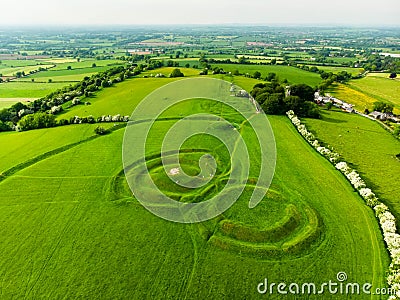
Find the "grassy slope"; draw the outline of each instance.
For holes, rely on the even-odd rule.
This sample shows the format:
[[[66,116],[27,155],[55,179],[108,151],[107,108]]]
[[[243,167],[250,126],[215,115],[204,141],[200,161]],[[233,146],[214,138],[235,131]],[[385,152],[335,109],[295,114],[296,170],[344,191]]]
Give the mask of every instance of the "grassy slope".
[[[400,81],[387,78],[369,76],[364,78],[350,82],[350,86],[358,90],[363,92],[367,95],[373,97],[378,100],[393,103],[397,109],[400,109]]]
[[[352,163],[367,181],[369,186],[374,190],[383,201],[394,209],[397,219],[400,217],[400,186],[398,178],[400,173],[400,164],[395,155],[400,154],[400,142],[397,140],[377,123],[365,118],[359,116],[333,111],[332,112],[324,111],[322,120],[307,119],[306,122],[310,129],[323,141],[333,146],[335,150],[342,154],[347,161]]]
[[[66,85],[66,83],[45,83],[17,82],[11,81],[13,82],[4,83],[0,84],[0,98],[38,98],[43,97],[56,90]]]
[[[44,153],[65,145],[77,142],[90,136],[94,135],[93,130],[98,125],[85,125],[81,126],[75,125],[71,125],[57,128],[44,129],[18,133],[16,132],[4,132],[0,134],[0,140],[2,145],[7,145],[7,147],[0,147],[0,173],[13,166]]]
[[[303,83],[307,84],[311,86],[317,86],[321,81],[321,77],[317,74],[301,70],[293,67],[287,66],[256,65],[248,65],[226,64],[217,65],[225,70],[225,71],[230,72],[237,70],[242,73],[248,73],[252,76],[256,70],[260,72],[264,78],[268,73],[273,72],[277,74],[281,80],[286,79],[292,84]],[[212,67],[217,66],[216,64]]]
[[[79,105],[70,110],[65,113],[58,116],[59,119],[65,118],[68,119],[76,115],[83,117],[91,114],[96,117],[109,114],[113,115],[117,114],[126,115],[131,115],[138,102],[151,92],[160,87],[170,82],[177,80],[178,79],[160,78],[156,79],[148,78],[150,79],[137,78],[133,79],[127,80],[112,87],[102,90],[95,95],[87,100],[91,102],[90,106]]]
[[[196,226],[170,223],[153,216],[135,201],[109,201],[116,199],[111,190],[113,177],[122,169],[121,154],[122,130],[86,143],[37,163],[0,183],[1,222],[0,233],[2,237],[1,251],[4,255],[0,263],[1,289],[3,298],[78,297],[125,298],[192,298],[257,298],[256,285],[267,276],[270,281],[303,282],[315,281],[319,283],[335,279],[338,271],[346,271],[353,282],[372,282],[376,288],[384,286],[384,271],[388,262],[376,221],[370,211],[340,174],[304,142],[287,119],[283,117],[270,117],[276,136],[278,155],[276,174],[273,185],[278,187],[285,199],[312,207],[321,215],[325,228],[324,242],[307,255],[293,260],[262,259],[216,248],[199,237]],[[119,90],[134,89],[133,82],[139,87],[147,86],[148,92],[156,86],[154,79],[124,82],[112,91],[118,95]],[[128,109],[124,99],[117,96],[110,105],[104,98],[96,100],[108,109],[117,104]],[[247,214],[254,213],[243,206],[244,210],[239,210],[243,221]],[[59,136],[60,127],[49,131],[48,141],[52,135]],[[26,152],[25,147],[15,147],[21,156]],[[93,104],[90,108],[101,109]],[[130,107],[137,104],[132,100]],[[25,133],[34,135],[36,131]],[[71,136],[80,135],[71,132]],[[10,163],[16,161],[10,157]],[[36,149],[41,149],[38,143]]]

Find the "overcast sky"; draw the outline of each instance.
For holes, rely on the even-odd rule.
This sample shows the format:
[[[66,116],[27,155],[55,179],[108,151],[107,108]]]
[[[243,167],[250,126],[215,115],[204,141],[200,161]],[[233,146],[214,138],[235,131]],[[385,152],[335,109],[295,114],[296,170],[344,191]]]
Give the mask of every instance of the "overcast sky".
[[[211,24],[234,23],[285,24],[344,24],[367,25],[400,25],[400,0],[329,0],[212,0],[74,0],[5,0],[0,3],[1,16],[0,25],[55,24],[63,25],[70,24]]]

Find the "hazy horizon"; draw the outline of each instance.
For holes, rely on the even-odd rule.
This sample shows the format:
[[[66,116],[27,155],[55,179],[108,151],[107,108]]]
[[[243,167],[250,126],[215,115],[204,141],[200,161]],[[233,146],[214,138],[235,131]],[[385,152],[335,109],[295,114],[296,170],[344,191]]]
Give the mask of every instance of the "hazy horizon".
[[[126,0],[116,0],[112,2],[101,0],[89,0],[85,1],[73,0],[66,1],[48,0],[22,0],[11,2],[6,2],[1,5],[3,13],[0,22],[1,26],[37,26],[54,25],[58,27],[63,26],[103,26],[112,25],[116,26],[197,25],[248,25],[271,26],[327,26],[386,27],[391,26],[395,27],[400,26],[400,3],[396,0],[382,0],[378,2],[352,2],[345,0],[335,0],[334,5],[330,3],[324,4],[317,0],[290,1],[285,3],[268,0],[251,0],[247,1],[237,0],[223,0],[217,1],[205,0],[201,2],[177,0],[153,0],[137,2]]]

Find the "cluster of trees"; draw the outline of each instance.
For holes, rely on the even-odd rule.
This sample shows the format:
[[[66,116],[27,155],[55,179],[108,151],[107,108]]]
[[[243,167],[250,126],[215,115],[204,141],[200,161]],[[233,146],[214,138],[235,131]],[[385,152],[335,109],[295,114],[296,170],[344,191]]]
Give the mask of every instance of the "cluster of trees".
[[[318,106],[314,102],[314,89],[306,84],[301,84],[293,85],[287,88],[274,80],[270,83],[262,83],[255,85],[251,93],[251,94],[267,114],[275,114],[282,115],[286,113],[287,111],[292,110],[299,116],[306,117],[319,118],[320,114]]]
[[[171,78],[182,77],[186,76],[181,72],[181,70],[177,68],[173,70],[170,75]]]
[[[57,125],[57,122],[54,115],[48,114],[43,112],[39,112],[34,114],[29,114],[21,118],[21,119],[18,124],[19,128],[23,131],[42,128],[48,128],[53,127]]]
[[[384,113],[393,113],[394,106],[393,105],[393,104],[388,103],[380,101],[379,102],[375,102],[373,107],[374,111],[376,111]]]
[[[363,68],[369,71],[386,71],[399,73],[400,71],[400,59],[398,58],[393,57],[389,56],[384,56],[377,54],[372,54],[368,56],[367,57],[365,61],[361,61],[360,64]]]
[[[322,94],[335,82],[344,83],[348,81],[353,78],[354,78],[351,74],[345,71],[341,71],[335,74],[331,72],[326,72],[322,70],[318,71],[323,80],[318,86],[318,91],[319,89]]]

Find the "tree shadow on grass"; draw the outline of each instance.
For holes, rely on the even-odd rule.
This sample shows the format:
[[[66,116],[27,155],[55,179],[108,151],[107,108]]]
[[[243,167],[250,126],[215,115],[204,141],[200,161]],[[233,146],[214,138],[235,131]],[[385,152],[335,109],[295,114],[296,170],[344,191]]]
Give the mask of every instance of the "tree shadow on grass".
[[[348,123],[348,121],[339,119],[331,118],[329,113],[325,111],[321,111],[321,120],[324,121],[331,123]],[[342,113],[344,112],[337,111],[333,111],[336,113]]]

